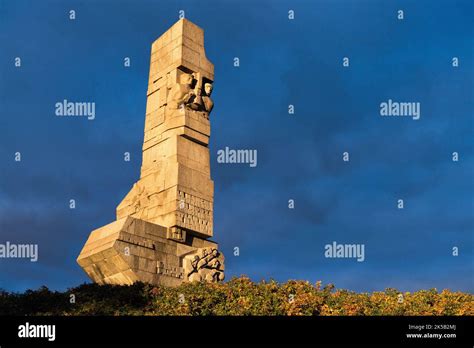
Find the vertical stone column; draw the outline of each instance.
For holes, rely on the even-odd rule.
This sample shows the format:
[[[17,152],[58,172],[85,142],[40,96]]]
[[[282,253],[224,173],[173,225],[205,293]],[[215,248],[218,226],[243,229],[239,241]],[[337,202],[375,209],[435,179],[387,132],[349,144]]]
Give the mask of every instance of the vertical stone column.
[[[212,85],[214,77],[214,67],[205,56],[203,30],[186,19],[181,19],[152,44],[147,100],[143,156],[140,179],[117,208],[117,219],[127,216],[132,216],[170,228],[170,237],[184,242],[187,232],[202,237],[213,237],[213,182],[210,176],[210,159],[208,146],[210,134],[209,112],[206,108],[202,99],[206,84]]]

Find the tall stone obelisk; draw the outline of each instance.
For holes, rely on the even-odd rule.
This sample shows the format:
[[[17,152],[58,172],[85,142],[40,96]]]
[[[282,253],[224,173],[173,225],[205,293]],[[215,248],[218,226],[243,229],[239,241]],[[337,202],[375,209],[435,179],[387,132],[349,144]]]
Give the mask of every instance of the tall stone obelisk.
[[[148,87],[142,162],[140,178],[116,209],[118,220],[92,232],[77,260],[91,279],[98,283],[129,284],[138,281],[174,286],[184,281],[219,281],[224,279],[224,258],[217,248],[217,244],[207,239],[213,236],[213,182],[210,175],[210,156],[208,147],[210,134],[209,115],[213,107],[211,96],[214,78],[214,68],[205,55],[203,30],[186,19],[181,19],[152,44]]]

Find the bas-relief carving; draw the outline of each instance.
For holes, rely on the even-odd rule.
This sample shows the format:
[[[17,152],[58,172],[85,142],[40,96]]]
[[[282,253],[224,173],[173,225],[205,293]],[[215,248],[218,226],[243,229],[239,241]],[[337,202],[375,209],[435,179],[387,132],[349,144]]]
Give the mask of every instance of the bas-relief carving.
[[[212,111],[214,104],[211,98],[213,87],[212,82],[203,82],[198,73],[193,74],[183,73],[179,77],[179,82],[172,87],[168,96],[167,105],[170,110],[174,110],[185,107],[192,110],[205,112],[208,118],[211,111]],[[194,89],[191,87],[195,85]]]
[[[188,255],[185,258],[184,267],[184,271],[189,281],[199,281],[216,282],[224,280],[223,255],[215,248],[202,248],[194,254]]]

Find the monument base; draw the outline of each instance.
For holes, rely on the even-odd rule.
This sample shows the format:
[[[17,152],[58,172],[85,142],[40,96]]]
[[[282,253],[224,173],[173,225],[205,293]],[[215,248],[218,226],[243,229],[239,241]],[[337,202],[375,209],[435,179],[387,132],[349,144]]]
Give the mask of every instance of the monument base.
[[[168,228],[133,217],[126,217],[92,231],[77,260],[78,263],[93,281],[100,284],[131,284],[138,281],[146,282],[154,285],[177,286],[186,281],[220,281],[224,279],[224,256],[218,251],[216,243],[196,236],[190,233],[183,233],[184,239],[176,239],[177,232],[175,227]]]

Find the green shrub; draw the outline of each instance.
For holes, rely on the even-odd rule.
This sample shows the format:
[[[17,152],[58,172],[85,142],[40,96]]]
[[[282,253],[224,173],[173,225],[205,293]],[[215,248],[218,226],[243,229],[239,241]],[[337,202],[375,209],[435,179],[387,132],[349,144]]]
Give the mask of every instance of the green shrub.
[[[0,290],[0,315],[163,315],[174,316],[185,315],[197,316],[220,315],[242,316],[321,315],[325,316],[336,315],[474,315],[474,294],[444,290],[440,293],[435,289],[402,293],[394,289],[387,289],[383,292],[359,293],[335,288],[330,284],[322,288],[320,282],[313,284],[306,281],[291,280],[285,283],[279,283],[273,280],[256,283],[245,277],[239,277],[224,283],[184,283],[176,288],[156,287],[142,283],[136,283],[130,286],[84,284],[64,292],[51,291],[45,287],[18,294]]]

